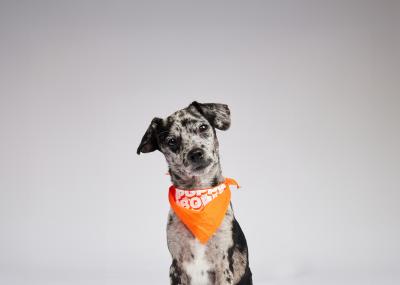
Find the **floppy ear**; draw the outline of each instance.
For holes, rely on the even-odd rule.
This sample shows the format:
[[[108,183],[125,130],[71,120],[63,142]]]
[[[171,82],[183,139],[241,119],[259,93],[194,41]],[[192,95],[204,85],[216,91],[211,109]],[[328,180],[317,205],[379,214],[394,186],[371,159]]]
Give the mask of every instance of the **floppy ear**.
[[[137,154],[144,153],[152,152],[158,149],[159,149],[156,133],[157,126],[163,121],[159,118],[155,118],[151,121],[150,125],[145,133],[137,150]]]
[[[189,107],[193,107],[209,121],[212,126],[220,130],[227,130],[230,126],[231,122],[229,106],[225,104],[213,103],[204,103],[204,104],[193,101]]]

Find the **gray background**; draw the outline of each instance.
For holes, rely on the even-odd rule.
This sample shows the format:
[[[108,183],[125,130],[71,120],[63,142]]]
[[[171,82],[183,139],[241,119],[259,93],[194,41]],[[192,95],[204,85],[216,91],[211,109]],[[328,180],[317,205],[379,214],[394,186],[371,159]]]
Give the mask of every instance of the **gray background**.
[[[169,255],[166,244],[167,189],[170,184],[165,161],[160,153],[137,156],[134,151],[153,116],[166,116],[194,101],[229,103],[233,116],[232,129],[219,133],[224,174],[237,179],[244,186],[233,194],[233,202],[237,217],[247,236],[255,284],[288,285],[301,284],[399,284],[400,280],[400,174],[399,84],[400,64],[400,1],[281,1],[161,1],[157,3],[129,1],[0,1],[0,283],[7,285],[110,284],[168,284]]]

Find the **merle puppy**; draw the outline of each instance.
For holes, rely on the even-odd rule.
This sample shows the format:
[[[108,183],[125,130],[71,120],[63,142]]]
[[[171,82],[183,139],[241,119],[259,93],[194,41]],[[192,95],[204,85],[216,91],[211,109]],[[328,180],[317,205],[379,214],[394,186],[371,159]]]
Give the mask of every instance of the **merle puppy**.
[[[230,111],[227,105],[210,103],[204,104],[193,102],[187,108],[177,111],[165,119],[154,118],[143,137],[137,150],[138,154],[151,152],[157,150],[163,153],[167,161],[172,182],[178,189],[191,189],[208,188],[218,185],[224,181],[221,170],[218,148],[219,146],[215,129],[226,130],[230,127]],[[229,206],[224,219],[219,228],[205,245],[201,244],[178,218],[171,209],[169,213],[167,229],[167,237],[168,247],[173,260],[170,270],[170,278],[171,284],[193,285],[198,284],[252,284],[252,275],[249,267],[248,256],[248,250],[245,237],[239,225],[234,216],[232,206]]]

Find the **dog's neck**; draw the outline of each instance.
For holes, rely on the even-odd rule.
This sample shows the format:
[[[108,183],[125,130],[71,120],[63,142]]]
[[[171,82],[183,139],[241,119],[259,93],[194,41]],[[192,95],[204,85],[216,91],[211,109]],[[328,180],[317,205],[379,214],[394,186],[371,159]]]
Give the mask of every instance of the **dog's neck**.
[[[221,167],[219,163],[215,163],[208,172],[200,176],[196,176],[177,174],[172,169],[168,169],[171,176],[171,180],[174,186],[177,188],[188,190],[193,189],[200,189],[213,187],[223,182],[224,178],[222,175]]]

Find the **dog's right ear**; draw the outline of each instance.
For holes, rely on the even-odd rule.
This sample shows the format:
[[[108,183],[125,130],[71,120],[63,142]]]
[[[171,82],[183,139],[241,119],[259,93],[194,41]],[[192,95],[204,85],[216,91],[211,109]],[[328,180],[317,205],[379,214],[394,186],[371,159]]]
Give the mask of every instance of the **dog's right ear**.
[[[144,153],[152,152],[158,149],[159,149],[158,141],[157,140],[157,136],[156,131],[157,133],[157,127],[162,123],[162,119],[156,117],[151,121],[150,125],[145,133],[137,150],[137,154]]]

